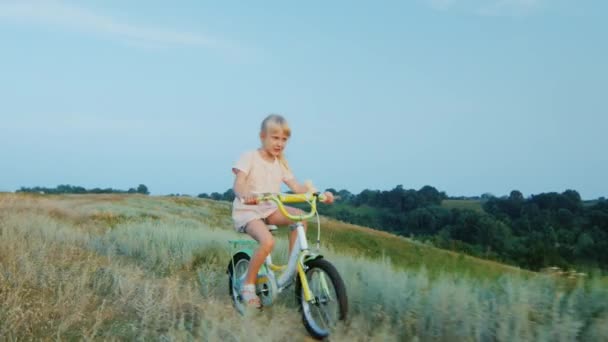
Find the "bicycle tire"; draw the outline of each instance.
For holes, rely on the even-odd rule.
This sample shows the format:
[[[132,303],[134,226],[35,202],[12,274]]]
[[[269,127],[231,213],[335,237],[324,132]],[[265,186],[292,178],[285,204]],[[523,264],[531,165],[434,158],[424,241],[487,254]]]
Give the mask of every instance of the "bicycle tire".
[[[307,269],[306,274],[307,279],[315,297],[315,303],[308,303],[305,299],[303,293],[300,277],[298,275],[295,288],[296,296],[302,316],[303,323],[306,329],[314,338],[321,339],[325,338],[330,335],[332,329],[338,322],[346,319],[348,311],[348,300],[345,286],[343,280],[334,266],[328,261],[324,259],[317,259],[306,262]],[[335,302],[337,306],[336,318],[335,322],[329,322],[326,328],[321,327],[320,322],[313,317],[313,310],[322,311],[322,306],[326,306],[329,301]],[[313,290],[314,285],[312,279],[315,273],[320,271],[326,275],[332,286],[335,297],[332,301],[331,294],[320,294]]]
[[[240,295],[237,290],[236,294],[234,290],[240,288],[240,284],[234,284],[234,272],[233,265],[238,271],[242,266],[246,273],[248,266],[249,268],[250,256],[243,252],[239,252],[234,255],[231,260],[227,267],[229,295],[236,310],[242,314],[245,312],[245,308],[243,304],[240,299]],[[242,265],[246,265],[243,267]]]

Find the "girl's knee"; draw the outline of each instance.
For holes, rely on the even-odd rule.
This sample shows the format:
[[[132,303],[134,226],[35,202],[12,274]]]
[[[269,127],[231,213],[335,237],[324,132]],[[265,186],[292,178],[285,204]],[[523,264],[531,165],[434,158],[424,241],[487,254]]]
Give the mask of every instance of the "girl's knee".
[[[275,239],[271,236],[270,237],[260,242],[260,247],[264,250],[268,252],[271,252],[274,247],[275,243]]]

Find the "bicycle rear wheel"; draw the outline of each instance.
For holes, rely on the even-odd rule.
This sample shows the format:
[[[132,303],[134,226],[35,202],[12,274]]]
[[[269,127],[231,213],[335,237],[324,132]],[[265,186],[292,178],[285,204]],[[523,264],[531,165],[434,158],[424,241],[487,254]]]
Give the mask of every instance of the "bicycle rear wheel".
[[[229,289],[229,293],[235,308],[239,313],[244,314],[246,309],[245,305],[242,301],[240,293],[241,284],[241,280],[247,272],[249,265],[250,261],[250,257],[245,253],[240,252],[234,255],[231,261],[228,266],[227,271],[229,277],[229,281],[228,285]]]
[[[295,291],[302,315],[303,322],[308,332],[314,337],[320,339],[327,337],[335,327],[338,322],[346,319],[348,308],[348,303],[346,291],[343,281],[338,272],[332,264],[326,260],[322,259],[316,259],[306,263],[307,268],[306,273],[308,284],[314,298],[309,302],[305,300],[301,282],[299,276],[296,284]]]

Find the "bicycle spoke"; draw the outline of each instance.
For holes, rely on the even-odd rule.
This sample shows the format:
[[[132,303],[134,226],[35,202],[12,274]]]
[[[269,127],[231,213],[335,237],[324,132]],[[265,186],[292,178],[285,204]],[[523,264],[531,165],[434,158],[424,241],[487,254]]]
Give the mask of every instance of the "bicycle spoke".
[[[334,320],[331,318],[327,308],[324,308],[321,303],[317,303],[315,306],[320,315],[319,315],[323,322],[325,327],[328,328],[330,327]]]
[[[326,328],[330,327],[330,325],[328,321],[330,320],[329,317],[325,317],[327,316],[325,312],[324,311],[326,310],[322,310],[319,305],[315,305],[316,309],[319,313],[319,317],[320,317],[322,321],[322,325]]]
[[[311,273],[310,279],[311,289],[315,298],[315,302],[312,306],[317,313],[315,316],[319,316],[322,325],[326,328],[330,328],[335,321],[332,317],[331,311],[335,309],[332,304],[333,301],[330,287],[325,274],[322,270],[316,270]]]
[[[326,295],[329,303],[330,302],[335,301],[334,298],[332,298],[330,289],[329,288],[326,276],[324,272],[323,271],[320,275],[321,281],[320,279],[322,289],[322,293]]]

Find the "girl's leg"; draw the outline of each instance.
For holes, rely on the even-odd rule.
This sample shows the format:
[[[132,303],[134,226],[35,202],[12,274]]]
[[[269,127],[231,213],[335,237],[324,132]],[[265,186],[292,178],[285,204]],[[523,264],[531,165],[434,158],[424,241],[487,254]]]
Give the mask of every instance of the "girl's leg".
[[[268,224],[277,225],[288,225],[294,222],[287,218],[278,210],[266,218]],[[289,248],[288,255],[290,255],[295,242],[297,238],[297,232],[298,231],[294,230],[290,232],[289,241]],[[303,214],[303,211],[299,209],[287,206],[285,206],[288,212],[293,215],[299,215]],[[303,223],[305,231],[307,230],[307,223],[305,220]]]
[[[244,284],[255,284],[258,272],[265,260],[266,256],[270,254],[274,246],[274,238],[262,220],[255,220],[248,223],[245,231],[259,243],[259,247],[255,252],[250,262]]]

